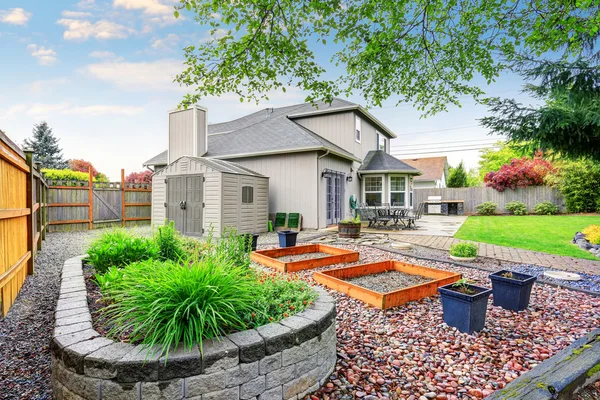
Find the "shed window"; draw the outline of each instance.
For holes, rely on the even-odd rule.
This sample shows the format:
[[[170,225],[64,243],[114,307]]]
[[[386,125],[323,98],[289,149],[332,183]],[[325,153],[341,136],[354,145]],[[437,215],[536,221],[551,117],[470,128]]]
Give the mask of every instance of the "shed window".
[[[364,177],[364,184],[365,202],[370,206],[376,206],[381,204],[382,202],[383,195],[382,191],[383,187],[383,180],[381,176],[375,177]]]
[[[243,186],[242,189],[242,204],[252,204],[253,202],[253,187],[251,186]]]

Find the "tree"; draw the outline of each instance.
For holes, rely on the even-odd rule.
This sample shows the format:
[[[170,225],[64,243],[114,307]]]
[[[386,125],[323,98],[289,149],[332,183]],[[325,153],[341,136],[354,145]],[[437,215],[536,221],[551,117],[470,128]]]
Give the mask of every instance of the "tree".
[[[394,1],[368,0],[300,0],[296,1],[262,0],[223,1],[217,0],[179,0],[175,14],[188,13],[202,26],[208,26],[213,39],[185,48],[186,68],[175,80],[181,84],[194,88],[195,92],[185,96],[181,105],[187,107],[203,97],[234,93],[243,101],[257,101],[268,98],[270,92],[292,87],[308,92],[307,101],[331,101],[334,96],[353,94],[364,98],[369,106],[381,106],[382,102],[392,96],[399,95],[399,102],[411,102],[427,114],[446,110],[448,104],[459,104],[461,95],[477,98],[484,93],[476,84],[471,83],[475,77],[488,83],[494,81],[520,53],[537,55],[562,51],[565,58],[593,52],[600,22],[600,4],[596,1],[537,0],[528,2],[509,0],[487,1],[404,0]]]
[[[544,150],[552,150],[560,156],[573,159],[586,158],[600,161],[600,67],[592,64],[598,59],[579,59],[575,61],[542,61],[523,59],[516,64],[526,80],[540,82],[536,84],[526,84],[524,91],[545,103],[542,107],[525,106],[512,99],[488,99],[489,111],[492,115],[482,119],[481,124],[493,133],[507,136],[510,141],[527,141],[537,148]]]
[[[527,154],[524,153],[529,153],[529,147],[525,145],[520,145],[513,143],[508,143],[499,141],[495,143],[494,148],[488,148],[480,151],[480,157],[478,162],[479,166],[479,176],[482,182],[489,172],[497,172],[503,165],[508,164],[515,158],[521,158]]]
[[[452,168],[449,173],[449,177],[447,183],[447,187],[452,188],[456,188],[467,187],[467,174],[465,170],[463,165],[463,161],[461,161],[456,168]]]
[[[508,164],[503,165],[497,172],[489,172],[485,177],[484,181],[487,187],[491,187],[501,192],[508,188],[514,190],[519,187],[522,188],[532,186],[537,186],[544,185],[546,176],[556,171],[555,168],[549,161],[538,158],[532,160],[524,157],[520,159],[515,158]]]
[[[133,172],[128,175],[125,179],[126,184],[127,183],[152,183],[152,171],[146,170],[147,171],[139,172]]]
[[[98,176],[99,172],[95,169],[91,162],[81,159],[72,159],[70,160],[69,161],[69,168],[74,171],[76,171],[88,173],[90,166],[92,169],[92,174],[95,179]]]
[[[40,163],[42,168],[53,169],[64,169],[68,167],[68,162],[63,159],[62,150],[58,144],[59,140],[53,135],[52,130],[44,120],[40,124],[35,124],[32,133],[33,135],[31,139],[24,139],[24,147],[33,150],[34,154],[34,160]]]
[[[582,161],[564,161],[559,163],[557,171],[552,176],[551,183],[559,189],[565,200],[565,204],[568,211],[573,213],[580,212],[600,212],[600,164],[587,160]]]

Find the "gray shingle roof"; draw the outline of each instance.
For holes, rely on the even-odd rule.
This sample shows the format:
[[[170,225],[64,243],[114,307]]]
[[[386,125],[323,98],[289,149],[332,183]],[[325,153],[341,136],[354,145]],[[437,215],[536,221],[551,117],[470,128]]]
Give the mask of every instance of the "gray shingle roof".
[[[381,150],[373,150],[368,152],[361,166],[358,170],[359,173],[390,172],[406,173],[409,174],[420,175],[421,171],[411,166]]]
[[[174,160],[171,164],[183,158],[188,158],[195,161],[199,162],[216,171],[227,173],[242,175],[247,175],[259,177],[265,177],[265,176],[238,164],[230,161],[216,159],[212,159],[204,157],[183,156],[176,160]],[[166,169],[164,169],[157,172],[159,174]]]
[[[354,155],[286,117],[291,114],[299,114],[317,110],[309,103],[302,104],[285,107],[262,110],[232,121],[208,125],[208,152],[204,157],[219,158],[230,158],[290,150],[313,150],[324,149],[343,157],[360,161]],[[324,103],[318,103],[318,110],[342,109],[355,104],[341,99],[334,99],[331,105]],[[145,162],[143,166],[158,165],[165,165],[167,161],[167,150]]]

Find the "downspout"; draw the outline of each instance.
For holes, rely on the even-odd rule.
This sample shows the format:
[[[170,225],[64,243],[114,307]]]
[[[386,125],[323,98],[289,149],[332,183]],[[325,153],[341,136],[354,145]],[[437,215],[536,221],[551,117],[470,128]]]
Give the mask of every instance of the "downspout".
[[[321,174],[319,171],[319,160],[323,158],[328,155],[329,155],[330,151],[331,150],[326,150],[324,154],[320,156],[317,157],[317,179],[318,183],[317,188],[317,229],[319,229],[320,223],[320,209],[322,206],[320,202],[321,182]]]
[[[322,155],[318,157],[318,160],[320,160],[320,159],[325,157],[325,156],[329,155],[330,151],[331,150],[326,150],[326,152]]]

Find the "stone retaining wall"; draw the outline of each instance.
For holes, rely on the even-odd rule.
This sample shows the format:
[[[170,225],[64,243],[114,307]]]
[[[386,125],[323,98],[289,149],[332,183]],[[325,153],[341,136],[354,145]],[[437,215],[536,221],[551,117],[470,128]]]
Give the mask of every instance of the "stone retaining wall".
[[[324,290],[317,288],[320,296],[309,309],[276,323],[229,335],[219,340],[204,341],[202,356],[197,345],[191,350],[179,348],[169,354],[167,364],[158,354],[148,355],[148,348],[112,341],[93,330],[82,269],[82,256],[66,260],[62,272],[60,293],[55,314],[55,325],[52,344],[52,374],[53,394],[55,399],[145,399],[237,400],[242,399],[273,400],[288,399],[300,399],[322,386],[333,371],[336,361],[335,301]]]

